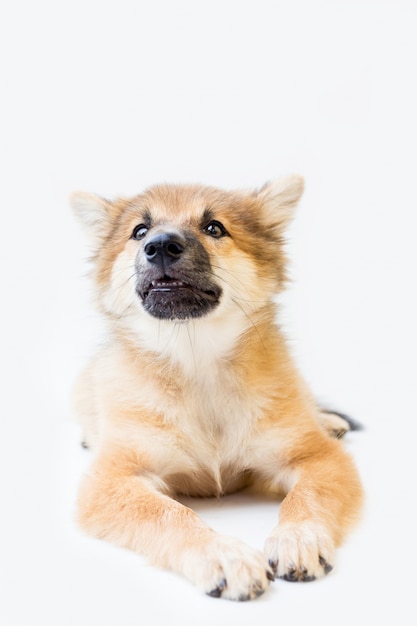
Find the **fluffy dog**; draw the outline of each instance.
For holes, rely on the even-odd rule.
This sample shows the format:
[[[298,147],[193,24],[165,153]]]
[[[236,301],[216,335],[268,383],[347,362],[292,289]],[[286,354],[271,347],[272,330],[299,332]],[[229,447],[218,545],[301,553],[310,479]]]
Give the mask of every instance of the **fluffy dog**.
[[[71,205],[93,240],[92,275],[98,307],[108,323],[108,340],[75,385],[75,409],[82,422],[86,444],[94,453],[91,469],[81,483],[78,502],[78,521],[91,534],[146,555],[153,563],[179,572],[211,596],[243,601],[262,594],[275,577],[298,582],[320,578],[332,569],[336,548],[361,509],[362,490],[354,463],[336,438],[350,428],[344,417],[321,412],[294,364],[276,320],[275,296],[285,285],[284,231],[301,196],[304,182],[294,175],[267,185],[256,191],[225,191],[205,186],[158,185],[133,198],[110,201],[85,193],[73,193]],[[217,496],[255,484],[282,497],[278,523],[266,540],[263,554],[239,541],[216,533],[191,510],[174,498],[182,495]]]

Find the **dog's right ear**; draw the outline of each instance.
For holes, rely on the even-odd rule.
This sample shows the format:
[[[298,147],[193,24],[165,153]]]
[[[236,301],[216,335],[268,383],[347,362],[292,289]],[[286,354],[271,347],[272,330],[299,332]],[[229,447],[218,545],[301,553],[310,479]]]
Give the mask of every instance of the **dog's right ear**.
[[[84,228],[89,238],[93,245],[98,245],[107,235],[111,227],[111,209],[112,203],[105,199],[97,195],[84,192],[73,192],[70,197],[70,204],[76,216]]]

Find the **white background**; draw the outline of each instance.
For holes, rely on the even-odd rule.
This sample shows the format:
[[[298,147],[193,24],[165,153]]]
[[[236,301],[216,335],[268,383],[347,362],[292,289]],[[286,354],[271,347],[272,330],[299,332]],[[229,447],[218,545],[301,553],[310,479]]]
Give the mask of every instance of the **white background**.
[[[417,4],[412,0],[163,1],[4,1],[0,14],[1,78],[1,265],[1,405],[0,622],[2,626],[132,626],[138,624],[336,624],[415,624],[416,516],[413,503],[416,493],[416,286]],[[345,443],[359,465],[368,497],[362,521],[339,551],[335,569],[325,580],[304,585],[276,581],[260,600],[242,604],[207,598],[178,576],[149,567],[139,556],[83,536],[72,523],[73,505],[79,478],[88,464],[88,453],[80,449],[78,428],[71,422],[68,395],[74,378],[100,335],[89,300],[84,260],[88,253],[80,229],[70,213],[67,197],[76,188],[109,196],[133,194],[156,182],[199,182],[227,187],[258,186],[272,178],[294,172],[306,177],[306,191],[288,238],[293,283],[284,300],[283,319],[298,362],[318,398],[349,413],[366,425],[366,431],[349,435]],[[277,505],[241,497],[194,503],[207,522],[260,548],[276,517]]]

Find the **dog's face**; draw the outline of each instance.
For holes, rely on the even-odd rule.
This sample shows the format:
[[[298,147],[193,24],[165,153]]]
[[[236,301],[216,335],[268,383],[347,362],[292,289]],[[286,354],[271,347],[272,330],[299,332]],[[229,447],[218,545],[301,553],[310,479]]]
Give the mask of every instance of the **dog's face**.
[[[114,319],[141,318],[181,322],[193,319],[239,314],[248,317],[256,310],[263,307],[282,286],[285,278],[282,239],[283,231],[303,190],[302,179],[294,176],[264,186],[259,192],[228,192],[209,187],[164,185],[154,187],[135,197],[111,202],[90,194],[78,193],[72,195],[72,206],[93,239],[95,277],[102,309]]]
[[[167,217],[166,204],[163,213],[156,217],[156,211],[146,210],[142,211],[139,224],[134,227],[131,238],[138,243],[135,253],[136,292],[144,310],[155,318],[173,320],[185,320],[204,316],[218,306],[222,295],[221,283],[215,273],[215,253],[204,239],[214,238],[218,239],[228,236],[226,229],[219,221],[213,219],[208,210],[201,215],[197,213],[184,215],[179,220],[180,206],[175,212],[178,217]]]

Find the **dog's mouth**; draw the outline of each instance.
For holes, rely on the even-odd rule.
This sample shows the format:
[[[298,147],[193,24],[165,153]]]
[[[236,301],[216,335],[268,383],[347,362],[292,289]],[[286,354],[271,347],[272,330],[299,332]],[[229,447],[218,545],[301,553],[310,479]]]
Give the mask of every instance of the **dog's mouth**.
[[[166,275],[150,280],[138,287],[137,291],[147,312],[160,319],[180,320],[204,316],[220,302],[221,288],[212,283],[202,286],[174,277]]]
[[[151,281],[144,293],[145,298],[152,292],[174,292],[182,289],[191,291],[203,295],[208,298],[217,299],[218,295],[214,289],[202,290],[188,283],[166,276],[162,278]]]

